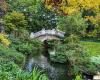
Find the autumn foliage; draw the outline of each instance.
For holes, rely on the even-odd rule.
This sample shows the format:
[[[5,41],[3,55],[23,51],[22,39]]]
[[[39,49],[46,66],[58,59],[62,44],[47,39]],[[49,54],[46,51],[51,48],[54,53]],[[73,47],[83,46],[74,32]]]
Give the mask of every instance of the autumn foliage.
[[[65,14],[71,14],[75,12],[80,11],[83,9],[87,10],[90,9],[94,10],[98,12],[100,10],[99,5],[100,7],[100,0],[44,0],[44,2],[47,8],[50,9],[60,12],[61,12]]]

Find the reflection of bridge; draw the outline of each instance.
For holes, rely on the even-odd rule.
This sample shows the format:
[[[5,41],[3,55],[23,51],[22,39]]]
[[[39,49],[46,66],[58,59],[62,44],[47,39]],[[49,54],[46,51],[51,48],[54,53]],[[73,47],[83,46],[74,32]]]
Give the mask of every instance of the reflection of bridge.
[[[66,33],[58,30],[53,29],[51,30],[47,30],[43,29],[40,31],[35,33],[31,33],[30,38],[37,38],[41,40],[41,41],[55,39],[64,38],[64,34]]]

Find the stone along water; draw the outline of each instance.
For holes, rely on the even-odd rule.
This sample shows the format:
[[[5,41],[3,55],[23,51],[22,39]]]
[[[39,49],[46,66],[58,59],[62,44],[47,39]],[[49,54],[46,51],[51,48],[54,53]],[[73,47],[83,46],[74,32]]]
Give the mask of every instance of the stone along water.
[[[34,57],[30,58],[27,65],[26,66],[27,70],[31,72],[34,66],[37,66],[42,69],[46,71],[51,79],[49,80],[66,80],[67,78],[66,74],[67,75],[66,71],[67,73],[66,66],[66,65],[58,63],[53,63],[49,61],[48,61],[47,57],[46,57],[41,54],[41,55]]]

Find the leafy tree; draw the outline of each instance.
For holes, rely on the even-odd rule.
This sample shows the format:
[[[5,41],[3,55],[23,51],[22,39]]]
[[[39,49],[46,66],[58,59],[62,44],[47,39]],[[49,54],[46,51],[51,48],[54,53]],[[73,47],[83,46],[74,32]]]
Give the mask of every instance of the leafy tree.
[[[81,16],[86,19],[88,24],[87,30],[86,33],[87,31],[87,36],[92,37],[100,37],[99,34],[100,34],[99,30],[100,32],[99,28],[100,26],[98,26],[98,22],[100,21],[99,18],[100,20],[99,16],[100,12],[100,1],[98,0],[44,0],[45,7],[50,10],[62,15],[67,16],[68,16],[75,13],[82,12],[83,15]]]
[[[48,10],[43,6],[45,5],[41,5],[41,7],[39,11],[35,14],[34,13],[29,17],[28,18],[29,24],[30,22],[31,29],[29,30],[34,31],[38,31],[42,29],[43,28],[47,29],[51,29],[56,27],[56,14],[55,14],[52,12]]]
[[[99,9],[100,1],[98,0],[93,1],[95,0],[87,0],[89,1],[85,0],[44,0],[45,5],[48,9],[55,10],[57,12],[63,13],[68,15],[74,13],[83,9],[87,10],[92,9],[95,11],[99,11]]]
[[[100,39],[99,33],[100,35],[100,16],[98,12],[94,17],[93,15],[89,16],[91,15],[85,16],[87,21],[89,23],[88,26],[88,30],[89,28],[88,32],[91,37],[99,37]]]
[[[13,10],[18,11],[24,13],[25,17],[26,18],[28,22],[29,28],[26,28],[30,31],[38,31],[42,29],[43,28],[49,29],[57,27],[56,26],[56,18],[55,20],[56,16],[55,13],[52,12],[46,8],[45,7],[41,0],[18,0],[14,2],[12,1],[8,1],[8,2],[10,6],[10,10],[13,11]]]
[[[69,16],[62,16],[59,18],[58,19],[57,28],[67,33],[67,35],[72,34],[84,34],[87,26],[85,20],[83,19],[81,14],[79,12],[78,14],[74,14]]]
[[[27,20],[26,22],[24,14],[19,12],[13,11],[13,12],[6,15],[5,16],[4,20],[5,20],[6,31],[10,33],[16,30],[26,29],[27,25]]]

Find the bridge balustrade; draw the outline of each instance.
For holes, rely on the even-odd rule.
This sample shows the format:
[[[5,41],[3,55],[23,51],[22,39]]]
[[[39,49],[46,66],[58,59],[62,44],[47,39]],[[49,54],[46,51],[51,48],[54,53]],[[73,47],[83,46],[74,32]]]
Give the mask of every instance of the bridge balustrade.
[[[41,36],[47,36],[47,35],[60,37],[64,37],[65,32],[64,32],[57,30],[53,29],[51,30],[47,30],[43,29],[40,31],[35,33],[31,33],[30,37],[33,38],[35,38]]]

